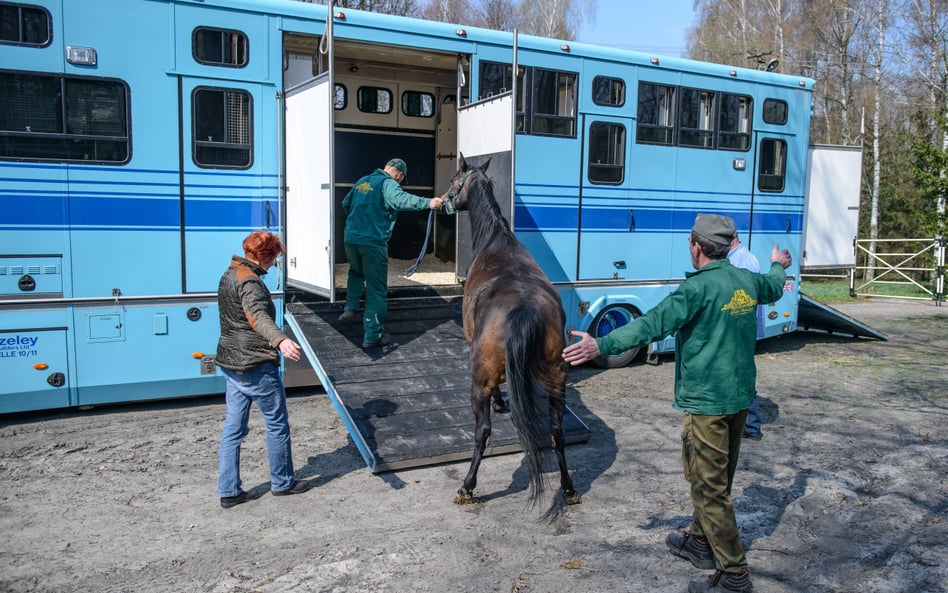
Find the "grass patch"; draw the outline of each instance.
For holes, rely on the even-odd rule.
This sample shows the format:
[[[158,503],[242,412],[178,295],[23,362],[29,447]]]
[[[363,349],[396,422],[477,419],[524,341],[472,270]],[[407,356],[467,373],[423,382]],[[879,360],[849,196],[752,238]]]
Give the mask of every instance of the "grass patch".
[[[819,302],[829,304],[851,302],[855,299],[850,296],[850,287],[848,279],[805,278],[801,280],[801,291],[808,296]],[[911,284],[873,284],[859,290],[860,298],[866,295],[871,296],[875,295],[887,297],[918,298],[930,299],[933,297],[916,286]],[[861,282],[857,281],[857,289]]]

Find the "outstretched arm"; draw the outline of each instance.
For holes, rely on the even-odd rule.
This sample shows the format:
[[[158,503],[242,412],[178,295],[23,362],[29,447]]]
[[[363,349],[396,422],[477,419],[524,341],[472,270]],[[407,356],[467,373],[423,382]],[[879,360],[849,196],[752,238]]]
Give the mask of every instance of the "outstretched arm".
[[[570,345],[563,350],[563,358],[573,366],[576,366],[597,358],[601,353],[599,349],[597,341],[588,333],[576,330],[572,330],[571,337],[580,337],[580,340]]]

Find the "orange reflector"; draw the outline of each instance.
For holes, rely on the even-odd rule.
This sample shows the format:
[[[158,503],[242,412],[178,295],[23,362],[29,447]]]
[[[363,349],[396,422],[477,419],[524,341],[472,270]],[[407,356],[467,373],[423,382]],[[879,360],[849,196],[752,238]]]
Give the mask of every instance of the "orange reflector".
[[[202,359],[204,356],[205,355],[201,352],[194,352],[191,356],[195,359]]]
[[[37,370],[45,370],[49,368],[47,363],[37,363],[33,365],[33,368]]]
[[[790,313],[788,312],[784,312],[784,317],[789,317],[790,315]]]

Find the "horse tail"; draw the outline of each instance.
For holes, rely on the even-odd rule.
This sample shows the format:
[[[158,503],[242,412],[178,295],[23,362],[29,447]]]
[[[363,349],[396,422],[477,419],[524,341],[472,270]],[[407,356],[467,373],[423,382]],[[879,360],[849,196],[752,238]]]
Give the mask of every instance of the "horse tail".
[[[506,334],[506,376],[512,411],[511,418],[518,434],[528,467],[532,489],[531,501],[535,504],[543,493],[544,487],[542,455],[544,449],[549,447],[549,431],[546,418],[546,410],[537,394],[534,386],[538,378],[537,365],[542,359],[545,328],[537,308],[527,305],[520,305],[511,310],[508,316],[508,326]]]

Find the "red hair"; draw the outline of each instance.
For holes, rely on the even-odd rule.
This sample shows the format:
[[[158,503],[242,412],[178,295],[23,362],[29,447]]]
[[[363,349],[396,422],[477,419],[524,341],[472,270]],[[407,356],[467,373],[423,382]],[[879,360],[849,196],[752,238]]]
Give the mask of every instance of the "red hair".
[[[272,233],[262,230],[258,230],[253,232],[245,238],[242,245],[245,255],[257,261],[261,261],[265,259],[273,259],[277,256],[285,253],[285,248],[282,242],[278,236]]]

